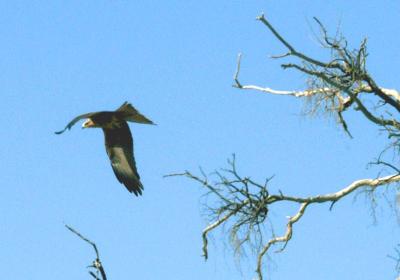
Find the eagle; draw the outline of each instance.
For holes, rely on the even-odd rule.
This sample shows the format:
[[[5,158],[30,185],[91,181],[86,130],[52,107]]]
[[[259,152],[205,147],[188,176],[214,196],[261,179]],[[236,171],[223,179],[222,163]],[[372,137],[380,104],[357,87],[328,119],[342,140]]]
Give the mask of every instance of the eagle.
[[[112,168],[119,182],[125,186],[127,190],[137,196],[142,195],[143,187],[138,173],[136,167],[133,150],[133,139],[127,122],[132,122],[155,125],[152,121],[145,117],[128,102],[124,102],[116,111],[102,111],[83,114],[76,117],[68,123],[64,129],[54,133],[61,134],[67,130],[70,130],[80,119],[88,119],[83,123],[82,128],[102,128],[104,134],[106,151],[111,163]]]

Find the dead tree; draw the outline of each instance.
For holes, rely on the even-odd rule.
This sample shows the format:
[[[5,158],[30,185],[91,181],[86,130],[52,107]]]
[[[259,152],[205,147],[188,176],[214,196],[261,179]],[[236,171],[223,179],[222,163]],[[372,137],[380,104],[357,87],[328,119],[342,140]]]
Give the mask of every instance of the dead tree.
[[[400,180],[400,173],[398,153],[400,152],[400,95],[399,91],[382,87],[373,79],[367,70],[367,39],[362,40],[358,48],[350,49],[345,38],[341,34],[331,37],[320,21],[314,18],[321,32],[319,43],[331,54],[329,61],[322,61],[307,55],[294,47],[274,28],[265,16],[256,17],[287,50],[284,54],[271,57],[275,59],[290,58],[292,62],[281,64],[283,69],[292,69],[304,73],[308,78],[307,89],[300,91],[275,89],[242,83],[239,78],[241,59],[241,53],[238,57],[237,67],[234,77],[234,87],[243,90],[252,90],[267,94],[284,95],[309,99],[311,103],[310,112],[321,111],[331,113],[350,138],[351,128],[346,121],[346,112],[352,110],[358,112],[367,120],[375,125],[387,135],[388,145],[373,163],[380,165],[388,170],[390,175],[360,179],[353,182],[344,182],[336,192],[306,197],[287,195],[283,192],[270,194],[268,186],[271,178],[262,183],[253,181],[249,176],[240,175],[236,167],[235,156],[228,161],[228,168],[207,175],[202,170],[200,176],[188,171],[167,176],[184,176],[201,184],[206,190],[205,214],[209,222],[202,234],[203,244],[203,254],[206,260],[208,256],[208,235],[217,228],[228,227],[231,240],[236,251],[247,245],[256,250],[257,257],[256,274],[262,280],[266,254],[274,248],[279,252],[285,249],[292,236],[294,224],[300,221],[310,207],[316,204],[327,203],[332,206],[338,201],[358,190],[367,190],[372,192],[376,189],[384,186],[398,188]],[[278,236],[273,232],[266,233],[263,229],[268,220],[269,208],[281,203],[291,203],[299,206],[297,211],[287,218],[286,229],[283,235]],[[390,161],[385,159],[384,154],[389,152],[392,156]]]
[[[84,241],[90,244],[93,248],[95,252],[96,256],[95,260],[93,261],[91,265],[88,266],[88,268],[93,269],[96,271],[90,270],[87,272],[96,280],[107,280],[107,277],[104,268],[100,259],[99,252],[95,243],[91,241],[85,237],[80,233],[71,227],[67,225],[65,225],[65,227]]]

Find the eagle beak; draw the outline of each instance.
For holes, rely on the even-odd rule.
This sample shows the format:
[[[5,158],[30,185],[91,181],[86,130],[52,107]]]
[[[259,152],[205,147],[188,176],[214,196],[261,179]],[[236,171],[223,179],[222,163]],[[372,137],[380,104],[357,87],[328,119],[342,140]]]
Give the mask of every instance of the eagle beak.
[[[94,122],[90,119],[88,119],[82,124],[82,128],[88,128],[93,127],[95,126]]]

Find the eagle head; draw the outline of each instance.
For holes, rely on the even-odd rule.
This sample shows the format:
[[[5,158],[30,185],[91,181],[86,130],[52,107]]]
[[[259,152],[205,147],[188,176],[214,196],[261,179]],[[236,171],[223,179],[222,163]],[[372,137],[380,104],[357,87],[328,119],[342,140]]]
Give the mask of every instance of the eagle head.
[[[100,127],[99,125],[94,122],[90,117],[89,119],[88,119],[82,124],[82,128]]]
[[[98,114],[89,118],[82,124],[82,128],[94,128],[113,129],[120,128],[123,121],[124,123],[125,121],[120,119],[114,112],[102,112]]]

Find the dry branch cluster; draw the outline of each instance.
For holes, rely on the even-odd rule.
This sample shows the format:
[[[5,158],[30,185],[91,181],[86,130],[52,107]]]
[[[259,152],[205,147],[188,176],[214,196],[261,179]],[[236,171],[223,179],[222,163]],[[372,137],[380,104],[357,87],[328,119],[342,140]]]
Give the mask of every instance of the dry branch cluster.
[[[268,188],[269,178],[262,184],[255,182],[247,176],[241,176],[236,169],[235,157],[228,161],[228,168],[217,171],[208,176],[202,171],[200,177],[188,171],[170,176],[184,176],[201,184],[206,190],[207,203],[205,213],[210,222],[202,233],[204,258],[208,258],[208,235],[217,228],[228,227],[232,242],[236,252],[246,245],[256,250],[257,256],[256,272],[259,279],[263,279],[263,263],[265,255],[274,247],[279,245],[278,252],[283,250],[293,235],[293,225],[301,219],[310,205],[318,203],[330,203],[332,208],[334,203],[357,190],[366,189],[372,191],[381,186],[389,186],[400,181],[400,171],[397,157],[393,157],[395,162],[386,162],[379,157],[375,163],[387,168],[394,173],[390,175],[368,179],[361,179],[339,187],[337,192],[307,197],[288,196],[283,193],[271,194]],[[279,33],[262,14],[257,19],[268,28],[273,35],[287,50],[285,54],[271,57],[274,59],[291,58],[298,62],[282,63],[283,69],[294,69],[306,74],[308,78],[308,88],[302,91],[284,90],[277,90],[266,87],[242,84],[239,79],[241,57],[239,53],[237,67],[234,77],[234,87],[244,90],[254,90],[268,94],[287,95],[312,99],[313,106],[312,111],[321,111],[335,114],[339,123],[350,137],[350,129],[346,122],[345,112],[351,110],[359,111],[362,116],[387,134],[389,141],[389,147],[394,147],[396,156],[400,150],[400,124],[398,116],[400,109],[400,93],[395,90],[380,87],[368,72],[366,67],[367,57],[367,41],[363,40],[358,48],[350,50],[344,37],[340,35],[330,37],[326,29],[319,20],[315,19],[321,33],[320,44],[330,52],[331,60],[324,62],[308,56],[297,50]],[[299,209],[294,214],[287,218],[285,231],[283,235],[277,236],[272,231],[266,237],[266,231],[262,229],[268,219],[269,209],[275,205],[283,202],[297,204]]]
[[[334,193],[305,197],[288,196],[281,192],[277,194],[270,194],[268,190],[268,184],[272,178],[267,178],[264,184],[260,184],[247,177],[240,176],[236,168],[234,155],[232,160],[228,160],[228,168],[211,173],[211,178],[202,171],[200,177],[195,175],[188,171],[168,176],[184,176],[196,181],[206,188],[207,203],[205,215],[209,220],[209,224],[203,231],[203,256],[208,259],[208,234],[221,226],[228,226],[233,247],[238,253],[245,245],[257,251],[257,265],[256,269],[259,279],[263,279],[263,258],[273,245],[282,244],[277,252],[283,251],[293,235],[293,225],[301,219],[310,204],[330,203],[331,207],[339,200],[359,189],[367,187],[372,189],[400,181],[400,173],[373,179],[363,179],[355,181],[347,186]],[[285,234],[278,236],[272,234],[271,238],[266,237],[263,227],[268,215],[270,207],[281,202],[291,202],[299,205],[298,211],[288,218]]]
[[[239,81],[240,63],[240,54],[237,69],[234,78],[235,82],[234,86],[240,89],[250,89],[272,94],[290,95],[298,97],[312,97],[314,107],[311,109],[336,113],[339,121],[347,133],[350,134],[347,124],[343,116],[344,112],[352,108],[360,112],[370,121],[386,130],[389,137],[396,138],[397,145],[400,134],[400,121],[396,118],[400,110],[400,94],[397,90],[383,88],[378,85],[368,72],[366,67],[367,51],[366,38],[362,41],[358,49],[350,50],[346,39],[341,35],[330,37],[327,31],[320,21],[315,19],[322,33],[321,46],[329,50],[331,57],[330,61],[324,62],[308,56],[298,51],[280,35],[265,17],[261,15],[257,19],[262,22],[283,45],[287,50],[286,54],[271,57],[277,59],[291,57],[301,61],[297,63],[285,63],[281,65],[283,69],[294,69],[304,73],[309,77],[309,88],[303,91],[283,91],[252,85],[244,85]],[[366,104],[365,100],[369,100],[372,94],[375,98],[370,106]]]
[[[205,205],[207,216],[212,221],[203,232],[203,257],[208,260],[208,242],[207,235],[211,231],[229,220],[231,225],[230,230],[230,236],[236,250],[240,250],[243,243],[250,243],[258,247],[261,243],[261,228],[263,224],[268,216],[268,200],[270,197],[267,186],[270,178],[266,180],[264,184],[259,184],[247,177],[241,177],[236,169],[235,155],[232,160],[228,160],[228,168],[213,172],[210,179],[201,169],[201,177],[196,176],[187,171],[180,174],[172,174],[167,176],[185,176],[202,184],[207,190],[206,196],[208,201]]]

